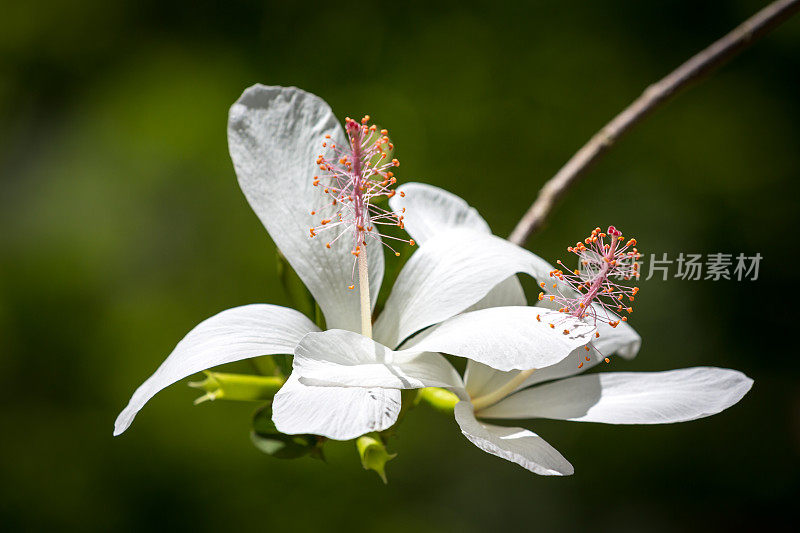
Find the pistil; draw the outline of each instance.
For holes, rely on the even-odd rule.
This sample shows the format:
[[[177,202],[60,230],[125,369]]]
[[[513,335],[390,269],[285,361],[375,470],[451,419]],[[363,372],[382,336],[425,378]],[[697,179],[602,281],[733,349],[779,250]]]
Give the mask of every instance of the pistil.
[[[364,337],[372,338],[371,302],[370,297],[368,266],[368,260],[365,248],[358,254],[358,266],[359,280],[358,280],[360,296],[361,322],[361,332]]]
[[[368,125],[369,116],[365,116],[360,122],[347,118],[344,124],[348,142],[347,147],[337,146],[330,135],[326,135],[322,147],[333,152],[332,156],[319,155],[316,162],[321,173],[314,177],[313,186],[321,188],[329,203],[319,210],[327,213],[333,207],[333,214],[321,219],[319,226],[310,228],[310,237],[316,237],[319,233],[336,228],[337,235],[325,244],[329,249],[348,233],[352,238],[351,254],[356,258],[360,299],[361,328],[363,336],[372,337],[371,310],[367,246],[370,239],[382,244],[399,256],[398,252],[381,239],[393,239],[415,245],[414,241],[380,234],[376,227],[382,225],[393,225],[403,229],[404,209],[396,212],[387,210],[372,204],[372,200],[381,197],[390,198],[397,193],[391,188],[396,182],[393,171],[399,164],[398,159],[391,159],[387,150],[394,150],[386,129],[378,130],[375,125]],[[348,288],[355,289],[355,282]],[[317,215],[316,208],[310,214]],[[353,267],[355,276],[356,263]]]
[[[639,288],[618,284],[614,278],[628,280],[638,277],[638,259],[642,256],[635,247],[636,239],[630,239],[623,245],[622,233],[611,225],[605,233],[596,227],[589,237],[567,249],[579,257],[582,270],[568,271],[562,261],[557,262],[567,270],[552,270],[550,276],[566,283],[572,290],[572,294],[566,294],[554,283],[555,293],[547,296],[547,300],[558,304],[560,312],[582,320],[589,319],[596,324],[598,320],[608,323],[612,327],[617,327],[621,321],[627,321],[627,317],[620,318],[612,313],[625,311],[630,314],[633,310],[629,303],[634,301]],[[499,388],[471,400],[476,412],[494,404],[516,391],[537,369],[522,370]],[[581,353],[578,368],[583,368],[584,361],[590,361],[590,355]],[[590,343],[583,347],[587,353],[593,349],[600,352]],[[546,282],[540,282],[541,289],[547,288]],[[539,301],[544,300],[545,294],[540,292]],[[609,363],[609,357],[604,357],[605,362]],[[595,339],[601,335],[595,332]],[[564,334],[568,334],[569,330],[564,329]]]

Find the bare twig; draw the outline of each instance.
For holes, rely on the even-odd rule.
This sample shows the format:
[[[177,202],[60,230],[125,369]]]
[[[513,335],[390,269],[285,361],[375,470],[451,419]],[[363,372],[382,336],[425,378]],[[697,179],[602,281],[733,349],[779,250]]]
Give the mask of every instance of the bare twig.
[[[543,186],[534,202],[511,233],[509,240],[522,246],[533,233],[540,229],[557,202],[571,186],[577,182],[591,164],[598,160],[621,136],[680,89],[724,63],[746,47],[795,14],[800,8],[800,0],[777,0],[768,5],[722,38],[691,58],[658,82],[648,87],[638,98],[598,132]]]

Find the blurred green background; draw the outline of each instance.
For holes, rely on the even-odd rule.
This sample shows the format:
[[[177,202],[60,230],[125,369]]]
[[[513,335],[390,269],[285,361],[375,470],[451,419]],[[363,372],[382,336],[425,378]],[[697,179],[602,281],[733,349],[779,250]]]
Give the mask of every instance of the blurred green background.
[[[131,394],[193,325],[222,309],[251,302],[289,303],[277,281],[274,247],[238,188],[226,148],[226,112],[244,88],[256,82],[301,87],[326,99],[340,118],[366,113],[391,130],[401,160],[400,181],[425,181],[453,191],[479,209],[497,234],[507,236],[540,187],[581,144],[644,88],[765,4],[762,0],[492,2],[477,8],[451,1],[310,5],[302,2],[53,1],[4,3],[0,20],[0,366],[3,394],[0,409],[0,526],[3,530],[100,531],[374,530],[379,531],[596,530],[737,530],[791,517],[798,496],[800,429],[797,349],[779,340],[794,331],[792,291],[800,150],[800,16],[784,25],[716,74],[657,112],[614,149],[568,197],[528,247],[553,261],[595,225],[617,224],[648,253],[761,253],[764,257],[758,282],[645,280],[632,323],[645,339],[638,359],[613,363],[618,370],[656,370],[702,365],[737,368],[755,379],[755,386],[740,404],[715,417],[675,426],[623,427],[544,421],[526,423],[573,462],[577,474],[566,479],[542,478],[476,449],[461,436],[453,420],[421,408],[412,413],[391,447],[401,455],[388,466],[389,486],[361,468],[351,442],[328,446],[329,465],[308,458],[285,462],[262,455],[248,441],[251,405],[218,403],[191,406],[198,393],[179,383],[155,397],[124,436],[112,439],[112,422]]]

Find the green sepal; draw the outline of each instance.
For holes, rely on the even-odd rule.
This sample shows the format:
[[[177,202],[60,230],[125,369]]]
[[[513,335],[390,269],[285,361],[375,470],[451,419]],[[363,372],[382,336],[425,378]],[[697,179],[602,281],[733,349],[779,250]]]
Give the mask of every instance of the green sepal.
[[[260,376],[245,374],[238,374],[204,371],[205,379],[195,382],[190,382],[188,386],[204,390],[205,394],[195,400],[194,404],[221,399],[239,401],[260,401],[271,400],[286,380],[282,377],[276,376]]]
[[[283,376],[289,376],[292,371],[292,362],[293,356],[289,355],[275,355],[273,357],[278,369],[278,373]]]
[[[314,318],[315,314],[315,300],[300,278],[291,266],[285,256],[278,250],[276,250],[277,267],[277,272],[285,293],[293,308],[303,313],[310,318]]]
[[[445,389],[436,387],[430,387],[421,389],[417,398],[417,403],[426,403],[439,412],[452,414],[455,406],[460,400],[457,395]]]
[[[319,305],[315,300],[314,305],[314,321],[317,326],[323,331],[327,330],[325,318]]]
[[[324,439],[313,435],[287,435],[278,431],[272,420],[272,412],[271,405],[266,405],[255,412],[253,419],[253,426],[250,436],[255,447],[265,454],[281,459],[294,459],[309,455],[324,461],[323,447]]]
[[[321,330],[325,331],[325,320],[320,308],[312,295],[280,250],[276,250],[276,269],[284,291],[292,307],[312,319]],[[285,377],[292,373],[292,355],[277,355],[272,357],[279,370]]]
[[[371,433],[359,437],[356,442],[356,446],[360,456],[362,465],[367,470],[374,470],[386,485],[388,482],[385,472],[385,464],[390,460],[394,459],[397,455],[388,453],[382,439],[378,433]]]
[[[282,372],[276,361],[276,356],[272,355],[267,355],[248,359],[248,360],[257,374],[268,376],[281,376]]]

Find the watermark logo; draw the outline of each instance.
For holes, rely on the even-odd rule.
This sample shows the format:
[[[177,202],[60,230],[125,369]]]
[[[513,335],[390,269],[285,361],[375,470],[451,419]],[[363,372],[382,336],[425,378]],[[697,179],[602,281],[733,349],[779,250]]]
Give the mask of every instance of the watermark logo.
[[[667,253],[663,253],[660,258],[655,254],[641,257],[640,261],[644,268],[639,268],[640,276],[647,272],[645,280],[655,278],[664,281],[668,279],[697,280],[706,280],[717,281],[721,280],[756,281],[759,276],[760,263],[763,257],[759,252],[750,257],[742,253],[735,255],[727,253],[716,253],[702,254],[680,253],[677,257],[669,258]]]

